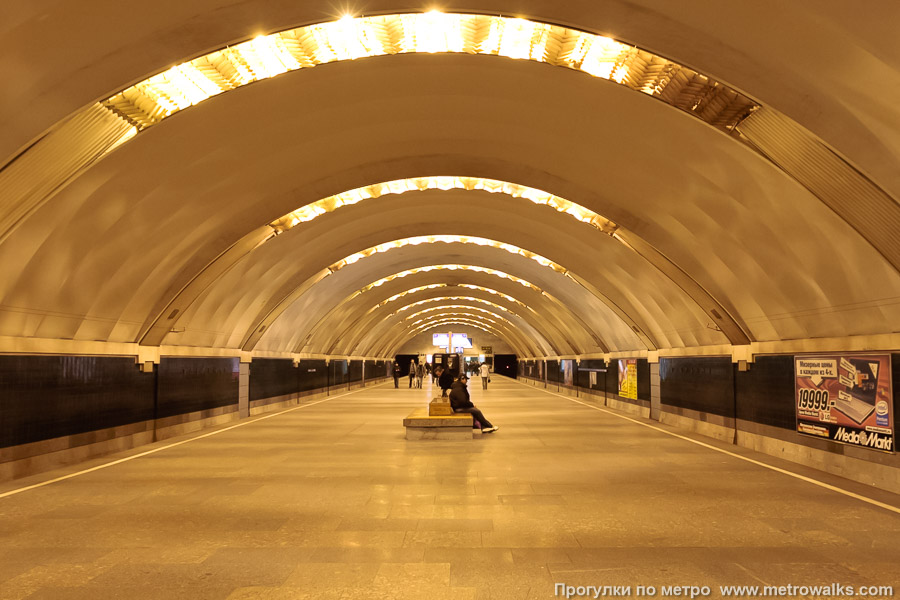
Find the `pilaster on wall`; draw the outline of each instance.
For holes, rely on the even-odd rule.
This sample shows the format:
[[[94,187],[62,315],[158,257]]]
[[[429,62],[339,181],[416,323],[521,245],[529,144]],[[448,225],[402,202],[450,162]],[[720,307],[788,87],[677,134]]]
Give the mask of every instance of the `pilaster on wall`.
[[[661,413],[661,396],[660,373],[660,366],[658,362],[652,362],[649,364],[650,372],[650,389],[651,393],[650,400],[650,419],[660,421]]]
[[[238,408],[239,418],[250,417],[249,391],[250,369],[250,363],[241,362],[239,368],[239,385]]]

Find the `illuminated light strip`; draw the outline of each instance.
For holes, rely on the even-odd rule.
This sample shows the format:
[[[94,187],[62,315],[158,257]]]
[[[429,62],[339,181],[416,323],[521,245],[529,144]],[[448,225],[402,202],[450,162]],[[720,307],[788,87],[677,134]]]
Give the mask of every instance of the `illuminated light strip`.
[[[412,337],[427,330],[445,326],[446,325],[459,325],[465,327],[472,327],[493,335],[504,340],[515,348],[519,345],[511,340],[509,335],[500,330],[479,325],[473,322],[465,322],[458,320],[451,319],[447,321],[438,321],[426,324],[410,331],[405,336]]]
[[[123,90],[100,104],[128,120],[140,130],[153,126],[169,116],[221,93],[288,72],[333,62],[385,55],[417,53],[459,53],[492,55],[539,62],[577,70],[657,98],[721,129],[730,130],[759,105],[739,92],[689,68],[641,49],[605,37],[555,25],[508,17],[431,11],[423,14],[398,14],[355,18],[348,16],[337,21],[310,25],[258,37],[175,66]]]
[[[404,338],[408,338],[428,329],[454,323],[465,326],[472,326],[484,330],[484,326],[479,325],[480,321],[464,316],[448,316],[434,315],[425,320],[423,325],[406,328],[387,345],[383,350],[393,349]],[[481,324],[489,327],[489,332],[505,340],[515,348],[521,348],[533,352],[536,347],[524,335],[520,340],[521,333],[513,326],[508,332],[502,324]]]
[[[472,319],[468,319],[464,317],[448,317],[446,318],[432,320],[408,330],[403,335],[407,337],[413,336],[423,331],[433,328],[453,324],[475,327],[501,337],[509,339],[511,336],[500,328],[492,324],[484,324]]]
[[[350,255],[328,267],[329,272],[334,273],[347,266],[355,263],[364,258],[368,257],[394,249],[410,246],[435,243],[451,243],[471,244],[499,249],[533,260],[542,266],[550,268],[564,275],[568,273],[567,269],[556,263],[539,255],[514,245],[474,236],[450,235],[432,235],[406,238],[384,243]]]
[[[432,313],[436,311],[458,311],[464,308],[467,315],[471,312],[488,315],[492,318],[501,320],[512,325],[512,323],[503,317],[491,311],[477,307],[456,304],[458,305],[444,305],[425,309],[405,317],[402,321],[409,321],[427,313]]]
[[[493,317],[472,312],[455,310],[425,316],[410,323],[401,323],[408,327],[414,327],[433,318],[456,317],[463,317],[472,319],[476,321],[482,320],[498,326],[502,323],[514,328],[516,327],[508,321],[499,317]]]
[[[501,330],[493,327],[489,325],[481,324],[476,321],[462,318],[449,318],[431,321],[410,330],[405,335],[409,337],[413,336],[423,331],[434,328],[452,324],[461,325],[467,327],[474,327],[491,333],[500,337],[509,337]]]
[[[513,297],[493,289],[469,284],[450,284],[440,283],[416,287],[396,294],[378,303],[368,310],[365,314],[368,314],[390,303],[408,295],[423,291],[449,287],[457,287],[481,291],[498,296],[508,301],[524,308],[529,308],[527,305]],[[453,296],[449,298],[464,298],[471,300],[482,302],[488,302],[484,300],[471,297],[465,297]],[[415,303],[407,306],[413,306],[422,302],[439,300],[442,298],[435,298]],[[407,309],[407,307],[403,307],[397,310],[402,311]]]
[[[365,314],[368,314],[389,303],[399,299],[407,295],[423,291],[448,287],[449,284],[440,283],[438,284],[431,284],[410,289],[394,295],[380,302],[368,310]]]
[[[400,313],[421,305],[431,303],[442,301],[470,301],[490,306],[507,313],[514,314],[508,309],[502,306],[489,301],[478,298],[463,296],[443,296],[419,301],[402,307],[387,317],[395,316]],[[452,305],[456,307],[461,305]]]
[[[363,318],[371,314],[377,309],[385,305],[390,301],[394,301],[407,295],[420,291],[451,287],[462,287],[486,292],[506,299],[525,309],[543,322],[543,318],[539,313],[529,306],[513,297],[490,288],[470,284],[448,283],[436,283],[417,287],[395,294],[386,300],[382,301],[370,308],[360,317],[355,320],[352,327],[356,327]],[[366,292],[387,282],[391,281],[399,276],[406,276],[409,271],[389,276],[362,289],[353,292],[343,300],[340,304],[351,301]],[[519,281],[524,285],[539,293],[552,303],[571,313],[564,304],[531,283]],[[319,327],[324,321],[324,317],[316,325],[301,345],[295,351],[300,352],[309,342],[312,337],[318,334]],[[341,340],[336,338],[328,350],[328,354],[338,353],[338,348]],[[588,327],[573,313],[572,318],[581,323],[586,331]],[[492,274],[497,272],[479,267],[472,268]],[[348,346],[355,347],[355,343]],[[418,272],[417,268],[411,271]]]
[[[501,322],[485,316],[464,312],[450,312],[427,316],[411,323],[403,323],[404,330],[414,329],[425,323],[432,322],[436,320],[457,319],[462,319],[477,323],[485,323],[493,326],[499,328],[506,326],[513,330],[517,329],[512,324],[504,320]]]
[[[271,222],[270,227],[280,233],[344,206],[349,206],[368,199],[375,199],[387,195],[395,195],[413,191],[438,190],[480,190],[492,193],[507,195],[514,198],[524,198],[536,204],[548,206],[558,211],[590,225],[602,232],[612,236],[618,228],[615,223],[585,207],[545,191],[504,181],[484,178],[456,176],[428,176],[424,177],[397,180],[369,185],[332,196],[308,204]]]
[[[459,287],[481,291],[500,296],[501,297],[510,302],[515,303],[522,306],[526,306],[524,303],[518,300],[513,297],[498,291],[480,286],[469,284],[459,284],[458,283]]]
[[[432,319],[422,325],[404,330],[401,335],[397,337],[393,344],[397,344],[403,338],[409,338],[427,330],[452,324],[475,327],[488,332],[507,341],[514,347],[519,347],[534,350],[527,342],[527,338],[519,339],[514,334],[518,330],[505,331],[502,326],[484,324],[472,319],[464,317],[446,317]]]
[[[395,279],[404,277],[422,272],[427,272],[439,270],[449,270],[453,271],[457,270],[479,272],[496,276],[507,279],[544,295],[548,295],[542,289],[531,283],[514,276],[498,270],[472,265],[446,264],[440,265],[432,265],[410,269],[380,279],[360,289],[354,296],[378,287]]]
[[[386,319],[397,315],[403,312],[424,304],[442,301],[467,301],[479,303],[498,309],[509,315],[521,319],[539,331],[545,329],[543,322],[538,313],[534,310],[518,300],[512,299],[511,300],[531,313],[539,318],[539,325],[528,323],[527,319],[521,315],[502,306],[483,299],[470,296],[442,296],[424,300],[407,305],[388,315]],[[477,286],[468,285],[464,287],[486,290],[489,288],[481,288]],[[460,307],[475,308],[467,305],[451,305]],[[370,309],[366,314],[368,314],[375,309]],[[505,296],[499,292],[495,293]]]

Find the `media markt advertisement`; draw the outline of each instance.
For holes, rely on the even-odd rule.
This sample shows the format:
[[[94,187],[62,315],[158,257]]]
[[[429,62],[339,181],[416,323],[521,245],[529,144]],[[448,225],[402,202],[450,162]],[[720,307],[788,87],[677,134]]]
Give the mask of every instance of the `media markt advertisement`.
[[[894,452],[891,376],[891,355],[849,354],[802,356],[795,357],[797,432],[839,442],[889,452]]]
[[[618,395],[624,397],[637,400],[637,359],[618,359],[619,372],[618,383]]]

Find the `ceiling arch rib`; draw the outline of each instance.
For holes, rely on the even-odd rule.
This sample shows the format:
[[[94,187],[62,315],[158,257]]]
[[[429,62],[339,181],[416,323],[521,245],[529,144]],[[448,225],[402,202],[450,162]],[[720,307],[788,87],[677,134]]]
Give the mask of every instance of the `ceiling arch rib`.
[[[719,128],[730,129],[758,106],[754,101],[727,86],[685,66],[609,38],[569,28],[516,18],[431,11],[427,13],[409,13],[356,18],[350,17],[261,36],[176,66],[142,81],[104,101],[102,105],[122,116],[140,130],[153,126],[169,116],[219,94],[291,71],[343,60],[407,53],[462,53],[491,55],[541,62],[577,70],[657,98]]]
[[[442,305],[425,309],[410,315],[392,315],[387,317],[369,331],[366,339],[383,339],[391,335],[393,331],[406,330],[422,323],[434,316],[443,316],[449,314],[456,316],[465,315],[484,320],[497,327],[505,327],[518,338],[521,346],[524,339],[537,338],[531,334],[531,327],[528,323],[515,322],[491,310],[464,304],[442,304]],[[565,354],[565,350],[553,344],[552,338],[547,338],[554,353],[559,354]]]
[[[771,311],[770,310],[770,312],[771,312]],[[754,316],[755,316],[755,315],[754,314]]]
[[[486,286],[472,283],[476,274],[468,273],[468,283],[458,276],[446,273],[442,283],[430,283],[392,293],[390,282],[382,288],[370,290],[369,294],[382,294],[374,305],[363,296],[356,294],[339,302],[319,320],[306,339],[313,338],[320,327],[345,331],[367,331],[398,306],[407,306],[423,296],[428,300],[442,300],[450,293],[465,293],[468,300],[478,300],[496,303],[505,302],[510,306],[510,310],[520,315],[527,314],[531,317],[529,321],[545,339],[550,336],[550,326],[543,321],[548,320],[558,329],[573,348],[585,346],[580,340],[587,335],[588,326],[579,320],[578,314],[568,310],[562,311],[563,306],[552,304],[545,295],[512,283],[507,283],[505,289],[512,294],[518,294],[523,300],[489,286],[503,287],[506,280],[483,274]],[[344,336],[335,340],[335,345],[326,350],[326,354],[343,354],[350,346]],[[402,284],[402,280],[398,280],[393,285]],[[418,277],[429,276],[425,272]],[[387,288],[383,294],[379,291]]]
[[[503,306],[490,301],[479,298],[466,296],[445,296],[441,297],[436,297],[418,301],[404,306],[387,316],[390,317],[399,316],[408,319],[414,314],[422,314],[420,309],[430,310],[432,306],[439,306],[434,303],[440,301],[459,302],[468,302],[473,303],[477,306],[489,307],[501,311],[499,314],[504,314],[517,319],[524,319],[521,315]],[[420,311],[420,312],[410,312],[412,311]]]
[[[520,348],[524,351],[520,356],[541,356],[542,347],[526,337],[518,334],[515,330],[504,324],[492,323],[478,314],[448,312],[441,315],[435,315],[415,324],[409,324],[390,332],[390,335],[379,339],[371,337],[371,345],[365,345],[386,356],[391,349],[399,348],[415,335],[417,331],[435,324],[444,324],[449,320],[456,320],[460,322],[481,324],[505,335],[499,336],[512,346]]]
[[[328,269],[333,273],[343,267],[356,262],[363,257],[369,256],[388,249],[410,245],[417,245],[424,242],[467,243],[501,249],[533,260],[543,266],[549,267],[555,271],[565,274],[566,272],[564,268],[542,257],[508,244],[502,244],[481,238],[476,238],[453,236],[430,236],[426,238],[414,238],[406,240],[400,240],[356,254],[343,260]],[[543,334],[548,340],[562,336],[569,348],[574,347],[571,340],[561,332],[552,335],[545,324],[543,328]],[[527,312],[528,316],[525,320],[530,323],[533,321],[546,323],[546,320],[532,310]],[[319,328],[326,322],[327,315],[316,323],[307,336],[307,340],[311,339]],[[327,331],[348,331],[347,329],[329,323]],[[366,323],[360,326],[368,330],[371,324]],[[583,289],[589,289],[589,285],[582,284]],[[601,297],[600,293],[594,292],[594,296]],[[326,352],[334,352],[333,347]],[[557,343],[553,343],[554,347],[558,349]],[[551,326],[554,330],[560,328]],[[338,306],[344,303],[340,302]]]
[[[524,280],[499,270],[476,265],[458,264],[445,264],[443,265],[430,265],[409,269],[391,274],[367,285],[353,294],[363,294],[391,281],[422,273],[434,275],[440,272],[481,274],[506,280],[544,298],[554,308],[556,313],[564,315],[573,314],[566,305],[557,298],[529,281]],[[320,328],[324,340],[306,339],[302,345],[295,348],[295,352],[303,352],[313,348],[333,348],[337,351],[343,351],[353,354],[361,341],[370,331],[369,322],[355,324],[354,328],[340,328],[332,326],[324,326]],[[554,346],[563,346],[558,341]],[[340,341],[340,346],[334,345]]]
[[[430,331],[441,333],[445,332],[451,328],[455,329],[458,327],[467,330],[476,329],[482,331],[499,339],[510,347],[514,353],[520,356],[529,356],[529,350],[515,345],[515,342],[505,337],[503,333],[492,329],[490,326],[483,326],[476,322],[464,319],[459,319],[450,318],[443,320],[428,323],[409,332],[407,338],[412,339],[421,334]],[[403,347],[404,342],[400,341],[392,346],[386,346],[381,350],[383,356],[395,356]],[[455,330],[454,333],[467,333],[467,331],[460,332]]]
[[[312,203],[270,222],[271,233],[264,228],[257,229],[243,237],[181,289],[141,337],[142,345],[158,345],[184,312],[184,306],[194,301],[203,290],[245,256],[276,235],[342,207],[356,204],[362,201],[412,191],[437,190],[480,190],[528,200],[535,204],[548,206],[619,240],[684,290],[722,331],[732,344],[748,344],[750,339],[726,308],[684,271],[643,240],[602,216],[576,203],[540,190],[508,182],[474,177],[430,176],[379,183],[341,193]],[[637,334],[648,348],[655,349],[658,345],[628,313],[583,278],[575,277],[576,281],[592,290],[593,294],[603,299]],[[252,338],[260,336],[269,325],[261,322],[256,324],[242,343],[242,347],[253,346]],[[354,261],[370,253],[384,251],[387,244],[374,247],[346,258],[329,268]],[[537,255],[535,259],[563,272],[563,268]],[[498,243],[472,236],[470,242],[485,245]],[[532,253],[500,243],[499,247],[505,247],[527,256]],[[411,237],[407,243],[414,244],[430,241]],[[431,236],[441,242],[440,236]]]
[[[451,313],[443,315],[436,315],[415,325],[409,325],[394,332],[389,338],[375,339],[364,347],[380,356],[390,356],[410,338],[431,328],[455,324],[466,326],[476,326],[486,330],[502,339],[517,351],[515,352],[522,356],[541,356],[539,347],[533,344],[526,338],[520,338],[504,326],[488,322],[476,316],[469,316],[463,313],[455,315]]]
[[[339,194],[303,207],[271,223],[273,229],[283,231],[341,207],[390,194],[400,194],[411,191],[438,190],[481,190],[529,200],[536,204],[545,205],[590,225],[599,231],[612,236],[649,263],[685,291],[723,332],[732,344],[743,345],[750,343],[750,338],[725,307],[684,270],[635,233],[627,230],[603,216],[583,206],[545,191],[514,183],[485,178],[456,176],[427,176],[374,184]],[[655,344],[641,329],[635,329],[649,347],[656,348]]]
[[[469,244],[497,249],[523,257],[564,276],[568,273],[564,267],[535,254],[512,245],[472,236],[418,236],[385,243],[351,255],[333,264],[313,278],[309,279],[282,299],[278,306],[265,317],[268,322],[254,327],[243,347],[248,350],[254,347],[256,342],[264,333],[270,323],[301,295],[311,290],[314,284],[350,265],[354,264],[363,258],[404,247],[430,243]],[[578,281],[570,276],[571,281],[608,306],[624,321],[636,331],[639,329],[633,320],[594,287]],[[500,275],[514,280],[519,279],[504,273]],[[427,267],[422,268],[427,271]]]
[[[375,331],[383,324],[394,318],[408,320],[413,307],[422,308],[423,303],[431,307],[438,301],[443,308],[449,302],[458,303],[469,303],[465,306],[488,307],[500,311],[500,314],[513,319],[518,323],[526,323],[525,330],[535,330],[540,337],[549,340],[554,339],[554,334],[549,330],[547,318],[532,310],[523,311],[527,316],[486,299],[474,295],[466,296],[450,296],[439,291],[432,291],[429,298],[408,304],[386,315],[384,310],[374,314],[367,312],[362,318],[372,316],[360,324],[360,329],[364,331],[369,330]],[[572,341],[563,328],[558,328],[559,333],[566,342],[567,353],[571,353],[579,346]],[[471,294],[488,295],[478,291],[472,291]],[[514,308],[522,309],[514,304]],[[330,348],[330,352],[334,352],[334,348]]]
[[[407,337],[411,338],[417,335],[440,328],[457,325],[467,328],[475,328],[497,337],[510,346],[514,353],[520,356],[537,356],[537,354],[529,354],[530,351],[526,348],[516,346],[515,342],[506,337],[504,333],[482,323],[464,319],[447,318],[426,323],[409,332]],[[380,355],[387,356],[394,356],[402,346],[402,342],[399,342],[392,347],[385,347]]]
[[[677,248],[672,248],[671,245],[666,250],[667,256],[673,256],[680,257],[679,264],[685,264],[691,271],[696,272],[698,264],[701,270],[708,267],[709,265],[722,266],[723,270],[730,268],[732,272],[738,275],[736,283],[753,281],[754,287],[757,283],[756,278],[760,277],[759,286],[765,286],[765,275],[769,274],[777,277],[783,274],[776,269],[770,268],[766,269],[764,265],[758,265],[763,268],[758,268],[755,264],[750,266],[756,268],[760,273],[753,272],[749,278],[747,275],[747,267],[743,264],[739,264],[731,258],[734,254],[729,251],[729,253],[717,252],[717,256],[710,256],[713,254],[707,249],[699,249],[696,263],[690,262],[690,259],[685,260],[684,253]],[[772,285],[771,288],[780,287],[783,291],[780,295],[776,289],[774,295],[771,294],[771,289],[766,289],[765,294],[747,293],[743,289],[732,291],[727,290],[723,291],[723,285],[717,288],[713,288],[718,296],[727,298],[729,309],[733,311],[737,303],[739,310],[755,318],[761,314],[772,313],[785,314],[791,311],[790,305],[783,308],[771,306],[777,302],[771,302],[768,307],[759,299],[763,296],[774,299],[780,304],[790,304],[791,298],[784,298],[782,303],[782,295],[786,295],[784,291],[790,289],[779,281],[779,285]],[[697,238],[708,239],[713,239],[709,234],[707,230],[697,226],[696,222],[690,223],[680,223],[673,229],[672,238],[676,237],[680,233],[687,235],[687,232],[695,233]],[[801,337],[805,334],[802,332],[786,331],[782,332],[762,331],[762,327],[756,329],[763,332],[756,339],[771,339],[776,336],[781,335],[784,337]],[[711,270],[706,273],[712,276],[713,282],[709,277],[704,280],[704,285],[707,286],[711,284],[715,287],[717,280],[722,281],[719,277],[719,272],[710,272]],[[753,208],[751,206],[741,207],[739,206],[735,207],[730,203],[726,203],[722,206],[728,206],[727,210],[720,211],[724,215],[732,215],[734,209],[741,210],[745,208]],[[755,310],[749,311],[746,306],[740,306],[743,298],[752,299],[753,303],[759,304],[759,310],[754,307],[748,307]],[[668,224],[678,220],[671,215],[666,214],[659,220],[664,224]],[[784,231],[775,232],[775,240],[791,240],[789,233],[786,237]],[[800,272],[799,277],[784,277],[784,279],[793,279],[795,281],[805,281],[809,279]],[[765,222],[762,222],[763,229],[756,229],[757,225],[754,223],[751,229],[754,231],[768,231]],[[656,225],[655,223],[648,223],[646,228],[641,229],[642,233],[646,233]],[[818,297],[811,299],[811,301],[804,300],[803,303],[809,306],[813,305],[812,301],[818,301]],[[862,264],[875,264],[864,260],[853,261]],[[859,331],[863,328],[855,326],[861,321],[855,321],[851,324]],[[677,346],[680,344],[673,342],[668,342],[666,346]],[[820,335],[815,333],[816,329],[809,329],[810,335]],[[685,213],[696,214],[696,210],[684,211]],[[648,215],[654,215],[658,213],[648,210]],[[691,344],[690,342],[683,345],[702,345],[702,343]],[[706,256],[715,259],[710,261],[705,260]],[[848,285],[845,289],[858,289]],[[790,292],[791,296],[798,298],[797,294]],[[743,221],[744,217],[742,211],[739,218]],[[827,328],[818,325],[819,331]],[[691,181],[685,181],[678,184],[684,183],[690,185]],[[767,211],[759,210],[757,214],[765,213]],[[784,245],[788,245],[779,241],[775,244]],[[717,214],[710,214],[709,216],[715,218]],[[701,326],[705,325],[706,321],[702,321]],[[665,209],[658,214],[663,215]],[[839,327],[831,327],[832,331]],[[784,201],[785,206],[790,203]],[[745,238],[740,241],[743,242],[748,238]],[[706,214],[701,217],[706,219]],[[790,269],[787,266],[785,272]],[[683,226],[683,230],[678,228]],[[785,260],[784,263],[791,262]],[[810,290],[810,292],[815,292],[815,290]],[[765,219],[759,219],[761,222]],[[820,320],[821,324],[825,322]],[[823,331],[822,334],[828,333]]]
[[[360,323],[356,315],[364,313],[369,307],[377,303],[365,298],[373,298],[378,301],[406,288],[408,281],[412,283],[429,283],[438,277],[443,281],[453,284],[464,282],[478,283],[482,287],[496,287],[512,294],[517,294],[539,309],[541,314],[577,339],[581,348],[593,347],[586,329],[571,325],[577,321],[577,313],[570,313],[565,303],[554,304],[548,296],[542,295],[541,290],[535,290],[494,274],[492,269],[473,270],[457,268],[433,269],[422,271],[415,267],[402,273],[403,277],[393,277],[396,271],[384,278],[389,280],[376,287],[364,284],[368,289],[360,295],[360,287],[347,288],[354,282],[340,283],[340,292],[331,291],[344,273],[322,282],[330,288],[323,289],[321,293],[335,297],[335,306],[344,307],[333,318],[320,326],[315,338],[310,339],[302,327],[298,328],[294,323],[301,323],[311,309],[317,308],[323,303],[312,298],[301,299],[286,312],[281,324],[274,328],[262,339],[261,349],[272,349],[288,347],[295,352],[310,352],[338,354],[356,354],[359,339],[370,330],[372,319]],[[374,320],[390,313],[390,309],[381,308],[382,314],[375,314]],[[364,264],[359,276],[369,275]],[[405,263],[410,264],[419,257],[414,257]]]
[[[510,337],[519,340],[520,346],[525,344],[526,340],[530,339],[528,335],[520,331],[517,325],[489,311],[478,312],[473,309],[463,306],[449,307],[449,306],[428,314],[424,314],[413,320],[397,322],[399,326],[408,329],[427,322],[433,318],[450,316],[461,317],[469,317],[479,321],[484,321],[499,329],[505,329]],[[385,333],[389,335],[395,327],[388,326]]]
[[[75,115],[69,122],[93,122],[84,115],[105,111],[122,123],[112,135],[107,124],[88,125],[91,148],[75,166],[54,164],[56,151],[74,142],[64,134],[65,124],[50,132],[26,152],[15,157],[0,173],[1,204],[17,207],[0,218],[1,240],[71,177],[92,164],[142,130],[183,109],[246,84],[323,63],[384,55],[434,52],[486,54],[542,62],[578,70],[659,99],[717,127],[741,132],[740,139],[795,178],[868,240],[896,269],[900,268],[900,244],[894,234],[900,221],[900,207],[893,197],[861,174],[857,169],[798,124],[725,85],[680,64],[604,37],[538,22],[482,15],[428,13],[377,16],[312,25],[264,36],[211,53],[152,76]],[[837,193],[828,172],[843,171]],[[10,185],[37,179],[35,186]],[[813,160],[797,160],[797,154],[814,156]],[[805,152],[791,152],[800,144]]]
[[[381,335],[369,334],[362,340],[360,347],[377,349],[383,352],[385,348],[393,347],[401,345],[406,342],[410,331],[437,320],[452,318],[461,319],[484,324],[504,333],[504,338],[515,343],[514,345],[527,351],[529,356],[536,356],[540,349],[545,349],[556,354],[556,349],[551,345],[547,346],[548,341],[528,336],[521,332],[511,323],[480,313],[463,309],[449,309],[442,312],[433,314],[414,321],[389,324],[381,329]]]
[[[645,290],[640,289],[634,285],[635,279],[628,274],[630,285],[627,297],[621,295],[623,290],[616,292],[616,282],[601,280],[604,291],[597,285],[590,284],[588,278],[576,276],[571,270],[539,256],[508,244],[500,243],[474,235],[466,236],[419,236],[403,243],[415,244],[426,241],[448,241],[458,239],[463,242],[497,247],[529,257],[558,271],[564,273],[605,303],[610,309],[636,333],[644,338],[643,346],[652,349],[658,347],[661,343],[646,333],[648,320],[658,319],[666,315],[670,317],[675,314],[675,310],[660,308],[654,315],[646,314],[641,316],[639,321],[633,308],[637,304],[648,306],[654,294],[661,294],[663,290],[669,290],[664,294],[669,298],[673,297],[672,291],[684,295],[684,286],[676,286],[673,281],[667,282],[671,289],[664,287],[662,281],[657,283],[646,277],[640,279]],[[295,291],[284,291],[278,303],[260,314],[259,318],[254,325],[250,327],[242,345],[246,349],[252,348],[282,311],[307,290],[303,287],[298,287]],[[559,243],[565,238],[554,236],[543,239],[531,237],[544,246],[556,244],[555,251],[560,253],[568,251],[577,255],[581,261],[593,250],[589,237],[582,240],[580,251],[574,250],[572,245]],[[366,250],[334,264],[337,266],[357,260],[363,256],[376,253],[390,246],[391,242]],[[491,225],[487,223],[467,224],[466,227],[481,227],[484,232],[491,231],[498,232],[502,229],[500,225]],[[624,244],[620,245],[607,235],[600,238],[626,254],[631,252]],[[569,223],[576,227],[581,227],[581,235],[593,231],[593,228],[584,226],[581,219],[573,218]],[[597,223],[599,216],[585,209],[581,209],[585,220]],[[501,210],[497,210],[497,219],[502,219],[508,223],[514,220]],[[638,254],[633,255],[638,259],[631,268],[631,272],[641,268],[642,260]],[[720,312],[713,312],[720,318],[726,320],[730,318],[726,310],[720,307]],[[588,261],[584,263],[597,274],[599,266],[595,261]],[[506,228],[510,237],[517,235],[515,227],[510,226]],[[697,319],[701,328],[705,322],[699,314],[691,318]],[[533,227],[533,223],[523,220],[520,227]],[[345,210],[363,210],[358,203]],[[693,302],[689,297],[677,301],[683,304]],[[611,291],[619,294],[619,299],[613,300],[610,296]],[[519,202],[513,196],[505,196],[513,204]],[[298,233],[295,228],[287,231],[287,235]],[[737,342],[744,341],[746,336],[733,338]],[[419,201],[424,206],[430,206],[430,201]],[[620,303],[624,300],[629,308],[625,308]],[[692,309],[699,313],[699,305]],[[564,214],[569,215],[568,206]],[[578,234],[574,230],[571,235]],[[405,219],[406,215],[398,218]],[[689,343],[685,345],[698,345]]]
[[[609,234],[616,230],[615,224],[585,208],[554,195],[538,190],[505,182],[480,178],[442,177],[423,177],[375,184],[343,193],[312,203],[270,222],[271,233],[264,228],[252,231],[228,249],[178,292],[141,336],[141,344],[146,345],[158,345],[177,322],[188,306],[219,276],[226,272],[246,255],[273,238],[275,234],[284,232],[343,206],[353,205],[363,200],[415,190],[437,189],[444,190],[456,189],[483,190],[495,193],[503,193],[514,198],[524,198],[536,204],[547,205],[582,222],[588,223],[599,230]],[[259,337],[265,330],[268,324],[260,322],[255,325],[243,343],[243,347],[254,346],[252,338]],[[357,260],[367,253],[382,252],[384,248],[374,247],[342,260],[346,263]],[[472,242],[484,244],[490,243],[482,238],[472,237]],[[410,239],[409,243],[419,243],[423,240]],[[524,255],[529,254],[521,249],[514,249]],[[537,257],[541,261],[549,265],[550,261]]]

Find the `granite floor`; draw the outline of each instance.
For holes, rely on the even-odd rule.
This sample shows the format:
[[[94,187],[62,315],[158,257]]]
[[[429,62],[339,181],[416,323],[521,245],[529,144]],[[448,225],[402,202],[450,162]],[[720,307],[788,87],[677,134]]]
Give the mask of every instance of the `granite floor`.
[[[718,585],[892,585],[900,591],[900,514],[498,376],[484,393],[477,377],[469,384],[475,401],[501,430],[469,441],[405,441],[401,418],[431,397],[431,390],[394,389],[391,383],[334,398],[64,480],[0,498],[0,599],[426,599],[520,599],[557,597],[557,584],[573,586],[640,586],[676,586],[710,586],[712,598],[721,596]],[[799,473],[896,507],[900,497],[724,444],[704,439],[710,445]],[[190,436],[0,486],[0,494],[183,440]]]

